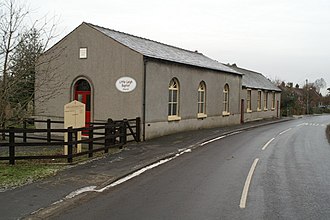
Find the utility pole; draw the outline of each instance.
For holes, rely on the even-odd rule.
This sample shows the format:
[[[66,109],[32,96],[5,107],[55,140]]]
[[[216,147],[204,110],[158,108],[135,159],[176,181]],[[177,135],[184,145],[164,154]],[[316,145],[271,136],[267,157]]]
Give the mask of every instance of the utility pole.
[[[306,93],[307,91],[306,96],[306,113],[308,116],[309,112],[309,94],[308,83],[308,79],[306,79]]]

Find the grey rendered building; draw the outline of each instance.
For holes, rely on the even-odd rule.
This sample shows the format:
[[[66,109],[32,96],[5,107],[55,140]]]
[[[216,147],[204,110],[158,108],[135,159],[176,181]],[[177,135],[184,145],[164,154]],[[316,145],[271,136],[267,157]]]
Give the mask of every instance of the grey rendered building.
[[[87,23],[83,23],[46,52],[42,57],[36,75],[35,113],[37,118],[63,118],[63,106],[73,100],[78,100],[86,104],[86,121],[106,120],[108,118],[117,119],[141,117],[143,139],[149,139],[155,137],[177,132],[197,129],[236,124],[240,124],[241,109],[242,73],[209,58],[200,53],[186,50]],[[54,85],[61,84],[58,93],[51,98],[40,101],[49,86],[45,83],[45,72],[50,71],[57,76],[52,78],[49,83]]]
[[[260,73],[242,68],[238,67],[236,64],[226,65],[239,73],[243,74],[242,82],[241,99],[241,121],[247,122],[250,121],[263,119],[268,118],[280,118],[280,110],[281,90],[268,79]]]

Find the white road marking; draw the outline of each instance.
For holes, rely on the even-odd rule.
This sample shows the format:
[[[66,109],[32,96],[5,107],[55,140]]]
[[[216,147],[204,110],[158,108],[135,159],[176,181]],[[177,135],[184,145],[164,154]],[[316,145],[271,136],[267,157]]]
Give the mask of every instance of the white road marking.
[[[265,150],[268,146],[275,138],[273,138],[269,140],[262,148],[262,150]]]
[[[246,207],[246,203],[248,194],[249,188],[252,178],[254,171],[259,160],[259,158],[256,158],[253,163],[251,167],[246,180],[245,183],[242,194],[239,207],[242,209]]]
[[[293,128],[288,128],[290,129],[287,129],[279,133],[279,135],[281,135],[291,130]]]

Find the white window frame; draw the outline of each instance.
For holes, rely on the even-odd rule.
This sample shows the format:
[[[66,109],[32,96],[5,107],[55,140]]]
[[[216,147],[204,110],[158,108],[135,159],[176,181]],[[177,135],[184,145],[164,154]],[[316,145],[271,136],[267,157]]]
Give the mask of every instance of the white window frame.
[[[82,47],[80,48],[79,49],[79,59],[87,59],[88,55],[88,48],[86,47]]]
[[[272,93],[272,103],[271,110],[275,110],[276,96],[276,94],[274,90]]]
[[[268,92],[266,91],[264,91],[264,111],[267,111],[268,109]]]
[[[261,106],[262,108],[261,104],[262,96],[262,91],[260,90],[258,90],[257,103],[257,111],[261,111]]]
[[[247,113],[251,113],[252,111],[252,101],[251,103],[252,95],[252,90],[251,89],[247,89]]]
[[[228,116],[230,115],[229,104],[230,99],[229,101],[229,99],[230,89],[228,84],[225,84],[223,91],[223,110],[222,115],[224,116]]]
[[[206,85],[204,81],[201,81],[198,88],[198,101],[197,99],[198,105],[198,109],[197,118],[205,118],[207,117],[206,110]]]
[[[168,121],[174,121],[181,120],[181,117],[179,117],[179,113],[180,101],[179,97],[180,91],[179,81],[175,78],[172,78],[169,84],[169,88],[168,89],[169,93],[168,106]],[[175,107],[176,105],[176,109]]]

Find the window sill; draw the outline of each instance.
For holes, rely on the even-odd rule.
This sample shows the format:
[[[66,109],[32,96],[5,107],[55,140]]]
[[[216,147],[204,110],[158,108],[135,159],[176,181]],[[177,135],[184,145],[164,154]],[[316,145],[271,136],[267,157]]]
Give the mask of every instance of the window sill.
[[[202,113],[198,113],[197,116],[198,119],[203,119],[207,117],[207,114]]]
[[[181,117],[177,116],[168,116],[168,121],[180,121],[181,119]]]
[[[230,114],[230,112],[227,112],[223,111],[222,114],[222,116],[229,116]]]

